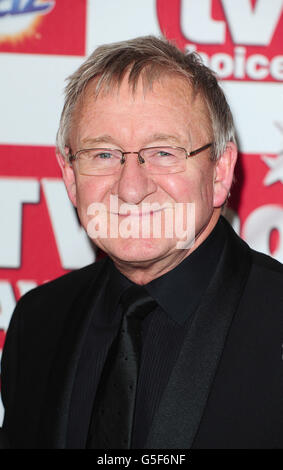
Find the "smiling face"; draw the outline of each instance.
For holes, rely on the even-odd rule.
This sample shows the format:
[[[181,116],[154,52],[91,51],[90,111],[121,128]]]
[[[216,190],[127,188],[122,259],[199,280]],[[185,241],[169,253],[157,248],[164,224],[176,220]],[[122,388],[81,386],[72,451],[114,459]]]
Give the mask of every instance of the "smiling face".
[[[96,147],[136,152],[142,148],[158,146],[177,146],[185,148],[188,152],[196,149],[213,140],[207,109],[200,95],[194,96],[188,84],[181,78],[169,76],[154,82],[152,89],[145,90],[140,79],[135,94],[129,87],[126,77],[120,87],[112,90],[108,93],[101,93],[94,99],[94,83],[90,81],[83,98],[76,108],[72,123],[70,143],[73,155],[80,149]],[[92,216],[87,213],[90,205],[94,203],[102,203],[106,209],[108,220],[111,210],[111,198],[117,197],[118,206],[116,213],[120,223],[125,217],[120,209],[125,203],[138,208],[138,213],[130,217],[133,224],[140,219],[146,203],[174,207],[174,203],[195,203],[195,243],[191,250],[200,244],[208,235],[213,228],[220,214],[220,208],[225,201],[231,184],[236,155],[235,145],[229,143],[226,151],[218,162],[211,161],[209,149],[193,157],[186,159],[184,171],[170,174],[148,174],[146,167],[139,162],[136,154],[127,154],[125,163],[117,173],[105,176],[91,176],[79,174],[76,161],[71,167],[60,155],[59,160],[70,199],[77,209],[82,224],[86,230]],[[172,268],[191,251],[177,249],[178,236],[166,237],[164,232],[165,208],[161,212],[161,238],[136,236],[128,238],[118,237],[107,237],[96,239],[95,243],[113,258],[117,264],[140,267],[159,263],[158,273]],[[151,210],[148,217],[155,216]]]

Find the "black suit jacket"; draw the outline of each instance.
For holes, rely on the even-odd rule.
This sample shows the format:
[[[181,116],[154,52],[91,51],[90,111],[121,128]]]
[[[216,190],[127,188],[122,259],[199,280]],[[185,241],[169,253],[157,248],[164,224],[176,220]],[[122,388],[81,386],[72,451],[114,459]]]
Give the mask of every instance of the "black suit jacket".
[[[283,332],[283,268],[281,264],[266,256],[250,249],[226,223],[227,239],[215,274],[200,305],[187,335],[156,414],[145,447],[151,449],[228,448],[283,448],[283,369],[282,354]],[[91,319],[91,308],[94,292],[99,292],[101,279],[99,275],[106,261],[103,260],[39,287],[25,295],[18,303],[9,327],[2,357],[2,397],[5,408],[4,428],[9,438],[10,444],[16,448],[65,448],[72,389],[81,350]]]
[[[0,429],[0,450],[4,450],[5,448],[5,450],[9,449],[9,444],[7,438],[7,436],[5,434],[3,429],[1,427]]]

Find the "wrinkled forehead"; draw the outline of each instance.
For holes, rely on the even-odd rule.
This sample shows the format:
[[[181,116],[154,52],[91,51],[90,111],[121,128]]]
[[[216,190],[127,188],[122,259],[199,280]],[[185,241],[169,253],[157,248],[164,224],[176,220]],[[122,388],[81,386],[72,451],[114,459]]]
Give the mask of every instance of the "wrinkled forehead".
[[[157,96],[161,96],[160,91],[169,91],[177,107],[180,102],[188,106],[188,110],[194,110],[194,114],[199,122],[206,130],[208,135],[212,135],[212,126],[208,108],[205,100],[200,92],[193,87],[190,81],[187,77],[172,73],[167,72],[152,74],[141,73],[135,80],[131,79],[130,74],[128,71],[121,79],[111,80],[103,82],[100,76],[94,78],[90,80],[81,94],[76,103],[73,110],[72,121],[78,123],[85,110],[89,105],[94,106],[97,101],[106,97],[115,99],[126,99],[134,102],[137,96],[146,98],[150,94]],[[111,99],[104,100],[106,106],[111,107]]]
[[[146,68],[141,71],[139,75],[131,76],[131,68],[119,77],[99,75],[89,80],[84,89],[78,98],[75,107],[80,106],[90,99],[93,101],[101,97],[109,95],[116,96],[122,92],[126,93],[133,99],[142,90],[145,97],[148,93],[155,92],[157,87],[162,86],[165,88],[167,87],[175,91],[176,94],[182,94],[183,99],[192,105],[196,101],[202,103],[206,111],[205,101],[199,91],[193,87],[189,77],[184,74],[175,73],[159,67],[150,69]]]

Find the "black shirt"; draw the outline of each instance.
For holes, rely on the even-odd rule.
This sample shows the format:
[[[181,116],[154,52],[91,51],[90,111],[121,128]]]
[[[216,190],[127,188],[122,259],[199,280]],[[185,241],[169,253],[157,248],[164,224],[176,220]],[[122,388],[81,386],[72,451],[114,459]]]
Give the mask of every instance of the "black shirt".
[[[147,436],[157,408],[183,343],[192,319],[214,273],[225,241],[225,232],[221,218],[215,228],[204,242],[191,254],[172,270],[145,285],[147,291],[157,303],[156,309],[147,316],[143,322],[142,341],[143,345],[136,402],[135,421],[133,436],[133,448],[144,448]],[[93,405],[102,370],[111,344],[118,332],[122,314],[119,302],[122,292],[133,283],[118,271],[111,260],[107,259],[104,270],[101,274],[104,278],[102,291],[94,293],[93,312],[93,319],[85,339],[73,389],[69,420],[67,444],[67,448],[85,448]]]

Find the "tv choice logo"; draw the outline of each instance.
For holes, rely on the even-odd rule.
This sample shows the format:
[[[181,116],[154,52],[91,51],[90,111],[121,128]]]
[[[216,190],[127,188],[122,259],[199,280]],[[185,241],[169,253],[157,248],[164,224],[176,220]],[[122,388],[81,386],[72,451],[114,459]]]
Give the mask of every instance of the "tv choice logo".
[[[233,56],[227,53],[216,53],[209,57],[208,54],[198,51],[195,45],[187,45],[187,51],[190,52],[197,51],[202,59],[205,65],[206,65],[215,71],[219,78],[224,79],[232,78],[237,79],[266,80],[269,77],[277,81],[283,81],[283,56],[275,56],[270,62],[267,57],[262,54],[255,54],[247,55],[247,49],[243,47],[235,47]]]
[[[182,49],[188,52],[197,51],[202,58],[204,63],[209,66],[216,72],[220,79],[262,81],[283,81],[283,73],[282,37],[280,33],[283,27],[283,0],[237,0],[237,3],[233,0],[173,0],[169,3],[162,0],[156,0],[157,13],[162,33],[169,39],[173,40]]]

